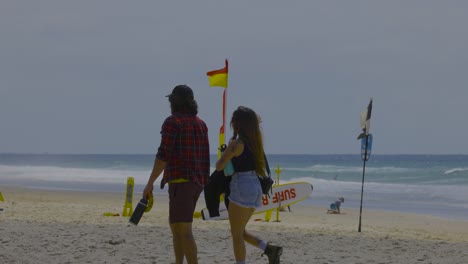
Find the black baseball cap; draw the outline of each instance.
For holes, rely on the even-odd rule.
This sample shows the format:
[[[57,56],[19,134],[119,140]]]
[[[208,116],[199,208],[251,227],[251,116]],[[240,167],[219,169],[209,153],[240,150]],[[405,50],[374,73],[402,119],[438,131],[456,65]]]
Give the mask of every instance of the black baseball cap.
[[[173,95],[178,96],[182,98],[187,98],[191,97],[192,98],[194,97],[192,89],[189,86],[185,85],[177,85],[173,90],[171,94],[170,94],[165,97],[175,96]]]

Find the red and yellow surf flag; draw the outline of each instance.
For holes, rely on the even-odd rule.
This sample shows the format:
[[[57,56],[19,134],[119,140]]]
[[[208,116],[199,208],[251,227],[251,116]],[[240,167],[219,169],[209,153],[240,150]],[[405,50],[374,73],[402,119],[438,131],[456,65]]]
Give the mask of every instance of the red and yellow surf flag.
[[[225,66],[224,68],[207,72],[207,75],[209,79],[209,86],[228,88],[228,61],[226,58],[225,62]],[[222,110],[222,124],[220,128],[219,141],[219,147],[221,147],[225,142],[225,130],[226,108],[226,93],[227,89],[224,89],[223,93]],[[218,148],[218,158],[222,157],[221,156],[220,148]]]
[[[209,79],[209,86],[216,87],[222,87],[227,88],[228,86],[228,61],[226,58],[225,62],[225,66],[224,68],[207,72],[207,75]]]

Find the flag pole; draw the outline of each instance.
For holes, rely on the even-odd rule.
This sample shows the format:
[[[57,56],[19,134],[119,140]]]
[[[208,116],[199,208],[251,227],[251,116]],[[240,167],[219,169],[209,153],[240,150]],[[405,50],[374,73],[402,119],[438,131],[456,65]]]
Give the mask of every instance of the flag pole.
[[[226,112],[227,90],[228,84],[227,75],[226,77],[226,81],[225,86],[223,90],[222,109],[222,126],[220,129],[219,143],[219,147],[221,147],[224,143],[225,145],[225,128]],[[228,65],[228,61],[229,60],[225,59],[225,67],[224,69],[227,74],[229,72]],[[218,148],[218,159],[222,158],[221,157],[221,152]]]
[[[364,153],[363,166],[362,183],[361,192],[360,211],[359,221],[358,232],[361,232],[361,226],[362,212],[363,196],[364,188],[365,170],[367,158],[368,144],[369,135],[366,135],[365,151]]]
[[[361,232],[362,215],[363,199],[364,188],[366,163],[369,159],[372,146],[372,134],[369,133],[370,129],[370,122],[372,109],[372,105],[373,99],[371,98],[366,111],[361,113],[361,127],[363,132],[358,136],[358,140],[361,139],[361,158],[363,161],[363,169],[362,178],[361,195],[360,208],[359,221],[358,232]]]
[[[225,142],[225,136],[226,104],[228,81],[228,61],[229,60],[225,59],[225,67],[220,69],[210,71],[205,74],[208,76],[209,86],[214,87],[222,87],[224,88],[222,100],[222,124],[219,131],[219,144],[217,148],[218,150],[218,161],[221,157],[221,148]],[[219,215],[219,202],[224,201],[224,194],[219,194],[220,198],[217,207],[213,207],[217,212],[218,217]],[[222,177],[215,181],[223,180],[224,176],[224,171],[220,174],[211,174],[216,176],[214,177],[218,178],[218,176]],[[205,199],[207,196],[208,192],[213,192],[211,189],[207,192],[206,186],[205,187]],[[210,199],[206,199],[207,205],[207,209],[211,207],[211,201],[209,206],[207,201]],[[216,200],[214,200],[214,206],[216,206]],[[215,190],[216,193],[220,190]]]
[[[225,128],[226,110],[226,89],[225,87],[223,92],[222,109],[222,124],[220,128],[219,141],[218,155],[218,159],[222,158],[221,157],[221,151],[220,149],[221,145],[225,144]]]

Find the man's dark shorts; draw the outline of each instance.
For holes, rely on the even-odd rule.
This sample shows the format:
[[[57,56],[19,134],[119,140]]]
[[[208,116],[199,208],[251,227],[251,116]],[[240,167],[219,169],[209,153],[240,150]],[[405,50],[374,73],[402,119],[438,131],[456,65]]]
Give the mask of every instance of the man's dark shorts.
[[[175,183],[169,184],[169,220],[170,224],[177,223],[183,223],[181,222],[189,223],[193,222],[193,214],[195,210],[198,199],[203,189],[204,188],[197,183],[193,182],[185,182],[181,183]]]

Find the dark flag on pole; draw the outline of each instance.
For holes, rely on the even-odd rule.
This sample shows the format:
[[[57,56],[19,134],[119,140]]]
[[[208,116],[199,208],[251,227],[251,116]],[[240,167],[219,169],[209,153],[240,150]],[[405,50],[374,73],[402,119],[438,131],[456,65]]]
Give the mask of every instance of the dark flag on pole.
[[[362,182],[361,197],[360,210],[359,223],[358,232],[361,232],[362,205],[363,201],[364,180],[365,176],[365,166],[370,156],[372,145],[372,138],[373,140],[372,134],[369,133],[370,129],[370,123],[372,108],[373,99],[371,98],[369,103],[367,109],[361,113],[361,128],[363,132],[359,135],[357,139],[361,139],[361,157],[363,161],[363,169]]]
[[[370,122],[372,109],[372,98],[371,98],[367,108],[365,111],[361,112],[361,120],[360,118],[361,124],[361,128],[363,132],[359,135],[357,139],[359,139],[363,138],[368,135],[369,135],[370,126]]]

